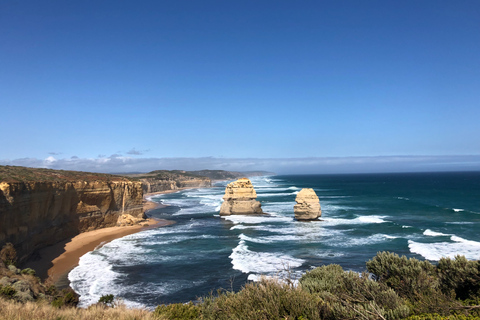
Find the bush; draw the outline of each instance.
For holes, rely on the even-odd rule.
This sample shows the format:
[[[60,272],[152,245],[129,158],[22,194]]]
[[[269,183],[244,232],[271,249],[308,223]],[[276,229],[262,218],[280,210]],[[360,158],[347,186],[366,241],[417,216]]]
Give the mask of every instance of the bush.
[[[251,283],[247,284],[237,293],[230,292],[222,293],[215,297],[206,298],[202,304],[202,315],[204,319],[313,319],[320,319],[319,307],[323,301],[318,296],[310,294],[306,291],[278,281],[279,280],[264,280],[257,283]]]
[[[383,284],[369,279],[369,275],[366,273],[359,274],[354,272],[346,272],[338,265],[327,265],[315,269],[303,275],[300,281],[301,288],[312,294],[317,294],[324,302],[320,307],[320,314],[322,319],[341,319],[350,318],[377,319],[381,318],[390,319],[398,319],[403,318],[409,315],[410,311],[404,300],[399,297],[394,291]]]
[[[163,305],[159,305],[155,310],[154,314],[157,316],[162,316],[168,319],[195,319],[199,318],[200,314],[200,307],[195,306],[192,302],[186,304],[176,303],[178,304]]]
[[[463,256],[459,256],[457,255],[454,260],[447,258],[441,258],[437,266],[437,273],[440,280],[440,286],[443,293],[449,294],[453,291],[457,299],[466,300],[468,299],[477,301],[480,296],[480,261],[469,261]]]
[[[76,307],[78,304],[79,300],[79,296],[71,288],[67,288],[60,291],[59,296],[55,297],[51,304],[53,306],[58,308],[63,307]]]
[[[12,286],[8,285],[4,286],[0,286],[0,296],[2,296],[8,298],[13,298],[14,294],[15,296],[16,291]]]
[[[98,303],[103,304],[107,306],[113,307],[114,305],[114,295],[112,294],[106,294],[108,295],[103,295],[99,298]]]
[[[404,256],[401,257],[396,254],[387,252],[381,252],[366,263],[368,271],[372,273],[373,279],[390,287],[401,297],[407,299],[411,309],[416,314],[426,314],[437,313],[441,315],[449,315],[451,310],[459,310],[463,308],[460,303],[454,299],[455,295],[449,290],[441,290],[442,286],[441,281],[437,274],[437,268],[427,261],[420,261],[414,258],[409,259]]]
[[[35,270],[34,270],[30,268],[25,268],[27,269],[23,269],[21,272],[21,274],[26,275],[28,275],[35,276],[36,274]]]
[[[14,265],[15,265],[17,257],[16,251],[12,243],[6,243],[2,248],[0,251],[0,260],[4,262],[5,266]]]

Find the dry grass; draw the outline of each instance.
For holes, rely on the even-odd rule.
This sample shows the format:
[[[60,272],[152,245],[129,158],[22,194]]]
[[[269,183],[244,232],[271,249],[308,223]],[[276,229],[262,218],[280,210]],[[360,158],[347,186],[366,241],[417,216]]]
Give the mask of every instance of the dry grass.
[[[0,299],[0,320],[14,320],[35,319],[56,320],[60,319],[65,320],[114,320],[153,319],[162,319],[154,316],[153,313],[147,310],[137,309],[129,309],[122,305],[112,308],[108,308],[98,305],[93,306],[87,309],[75,308],[54,308],[49,303],[35,302],[21,303]]]

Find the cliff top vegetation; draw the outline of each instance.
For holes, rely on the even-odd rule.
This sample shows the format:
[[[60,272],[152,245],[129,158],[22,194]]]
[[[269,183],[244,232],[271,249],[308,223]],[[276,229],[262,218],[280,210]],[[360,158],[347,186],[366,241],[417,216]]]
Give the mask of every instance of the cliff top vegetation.
[[[20,182],[27,181],[50,182],[68,182],[81,180],[92,181],[128,181],[128,179],[124,177],[115,175],[98,173],[76,171],[56,170],[41,168],[32,168],[17,166],[0,166],[0,182]]]
[[[158,170],[152,171],[148,173],[138,174],[131,174],[125,175],[132,178],[141,179],[152,178],[162,180],[176,180],[180,178],[186,179],[199,178],[203,179],[208,178],[212,180],[232,180],[243,177],[248,176],[272,175],[273,173],[262,171],[256,171],[242,172],[219,170],[206,170],[189,171],[177,170]]]
[[[148,173],[136,174],[129,174],[125,176],[135,179],[147,179],[170,180],[176,180],[203,179],[207,179],[207,177],[203,176],[196,175],[192,173],[187,171],[177,170],[156,170]]]

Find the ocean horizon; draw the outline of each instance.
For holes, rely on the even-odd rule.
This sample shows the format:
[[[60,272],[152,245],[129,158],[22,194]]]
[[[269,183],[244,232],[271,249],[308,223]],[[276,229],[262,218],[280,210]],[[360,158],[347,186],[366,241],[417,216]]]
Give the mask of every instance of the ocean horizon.
[[[339,264],[346,270],[360,272],[365,270],[365,263],[382,250],[436,263],[440,258],[463,255],[472,260],[480,258],[480,172],[444,172],[432,173],[355,174],[321,175],[284,175],[253,177],[251,180],[266,216],[218,216],[227,181],[218,182],[211,188],[190,189],[168,194],[152,195],[149,200],[167,205],[147,213],[152,217],[176,221],[173,225],[139,232],[113,241],[81,257],[79,265],[68,275],[72,287],[80,296],[80,306],[84,307],[97,302],[102,295],[113,294],[132,307],[144,307],[152,309],[161,304],[193,301],[221,289],[238,291],[247,281],[258,281],[261,276],[297,279],[306,271],[326,264]],[[293,208],[296,195],[303,188],[313,188],[319,197],[322,211],[321,221],[302,222],[294,220]]]

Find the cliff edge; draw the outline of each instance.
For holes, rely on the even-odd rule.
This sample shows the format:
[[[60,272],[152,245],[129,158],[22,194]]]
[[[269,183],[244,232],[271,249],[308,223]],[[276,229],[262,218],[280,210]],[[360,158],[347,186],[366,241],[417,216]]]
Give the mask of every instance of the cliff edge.
[[[19,262],[23,262],[39,249],[67,239],[83,232],[101,228],[115,226],[121,216],[127,214],[140,220],[145,218],[143,210],[143,196],[142,183],[138,181],[131,181],[123,177],[111,175],[69,171],[6,166],[0,166],[0,247],[7,242],[11,242],[17,250]]]

